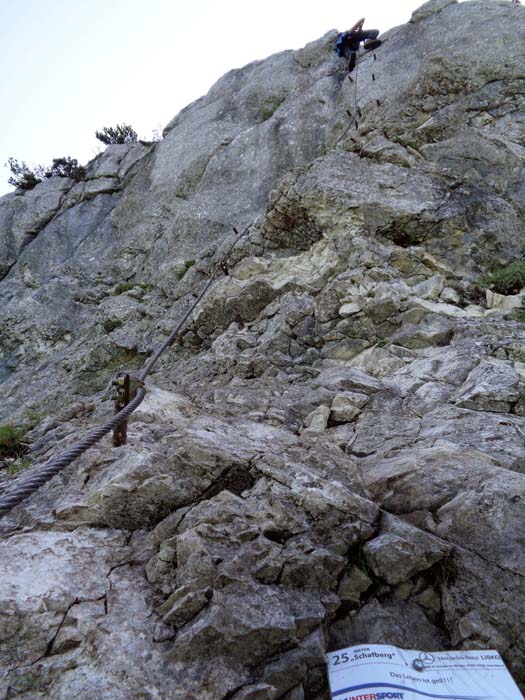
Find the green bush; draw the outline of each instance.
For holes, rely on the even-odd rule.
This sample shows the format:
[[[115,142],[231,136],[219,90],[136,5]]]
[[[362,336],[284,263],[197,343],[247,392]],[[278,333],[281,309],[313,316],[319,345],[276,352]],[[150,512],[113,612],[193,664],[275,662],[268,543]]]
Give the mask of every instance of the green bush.
[[[122,124],[114,127],[105,127],[100,131],[96,131],[95,134],[96,138],[106,145],[117,144],[123,144],[137,142],[138,136],[131,125]]]
[[[68,156],[68,157],[53,159],[53,165],[45,172],[45,177],[48,178],[56,176],[63,177],[67,177],[78,182],[84,179],[86,175],[86,171],[84,167],[79,165],[77,159],[74,159]]]
[[[519,293],[525,286],[525,260],[519,260],[503,268],[498,268],[487,274],[482,281],[483,286],[487,287],[499,294],[510,295]]]
[[[24,162],[19,163],[14,157],[9,157],[8,164],[12,174],[8,181],[9,184],[21,190],[29,190],[33,188],[45,178],[45,168],[42,166],[36,166],[32,169]]]
[[[20,163],[13,157],[8,158],[8,164],[12,174],[8,181],[9,184],[21,190],[29,190],[34,188],[38,184],[44,180],[55,176],[62,177],[67,177],[77,182],[81,181],[85,178],[86,172],[84,167],[79,165],[77,160],[68,156],[54,159],[51,166],[47,167],[40,165],[31,168],[24,162]]]
[[[17,458],[24,454],[27,450],[27,445],[22,441],[25,431],[19,428],[16,428],[12,425],[8,424],[6,425],[0,426],[0,459],[4,458]]]

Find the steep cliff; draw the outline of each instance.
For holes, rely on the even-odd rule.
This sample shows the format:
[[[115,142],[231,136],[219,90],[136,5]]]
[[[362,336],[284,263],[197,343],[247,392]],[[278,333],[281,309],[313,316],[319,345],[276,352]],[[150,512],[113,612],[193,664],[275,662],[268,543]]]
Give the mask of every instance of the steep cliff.
[[[297,51],[287,51],[228,74],[169,123],[159,144],[111,146],[88,166],[87,180],[78,184],[61,177],[0,199],[0,422],[30,426],[32,468],[76,441],[80,433],[112,413],[107,387],[117,369],[140,367],[187,310],[233,238],[232,226],[247,230],[212,289],[193,314],[179,344],[166,353],[147,383],[147,398],[130,421],[128,446],[113,449],[105,439],[0,521],[0,698],[148,700],[294,700],[327,698],[324,651],[353,643],[388,643],[424,649],[498,649],[519,682],[525,682],[525,455],[525,325],[510,309],[522,299],[480,293],[482,275],[525,256],[525,8],[500,0],[430,0],[406,24],[387,33],[380,49],[363,57],[352,82],[334,51],[335,31]],[[6,468],[0,471],[0,489],[17,483]]]

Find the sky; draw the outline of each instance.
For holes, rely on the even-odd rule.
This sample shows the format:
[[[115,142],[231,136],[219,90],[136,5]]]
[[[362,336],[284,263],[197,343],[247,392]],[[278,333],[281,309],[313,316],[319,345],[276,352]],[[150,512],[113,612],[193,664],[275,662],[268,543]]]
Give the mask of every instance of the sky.
[[[53,158],[71,156],[84,165],[105,147],[95,137],[95,131],[118,124],[131,124],[141,139],[152,139],[182,108],[202,95],[226,72],[282,50],[299,48],[331,29],[346,30],[361,17],[366,17],[365,28],[376,28],[383,31],[408,21],[422,0],[364,0],[351,3],[338,0],[222,0],[44,0],[0,0],[0,195],[12,190],[7,181],[11,171],[4,165],[9,157],[34,165],[50,165]]]

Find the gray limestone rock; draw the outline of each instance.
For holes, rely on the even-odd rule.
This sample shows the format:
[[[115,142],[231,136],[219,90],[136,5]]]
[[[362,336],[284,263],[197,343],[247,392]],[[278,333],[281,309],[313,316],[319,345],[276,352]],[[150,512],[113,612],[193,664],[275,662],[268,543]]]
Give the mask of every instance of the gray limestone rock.
[[[66,178],[52,178],[38,184],[35,188],[27,192],[18,191],[12,194],[7,195],[0,200],[0,279],[6,275],[17,260],[20,253],[26,246],[53,217],[59,210],[65,195],[74,183]]]
[[[330,416],[333,421],[339,423],[349,422],[358,416],[362,409],[368,401],[368,395],[355,392],[345,392],[336,394],[330,407]]]
[[[276,587],[257,585],[239,587],[231,585],[214,593],[208,608],[191,623],[178,632],[172,652],[173,659],[180,660],[226,654],[252,664],[285,649],[295,643],[321,624],[325,616],[323,607],[315,594],[308,592],[298,594],[284,586]],[[248,596],[251,604],[247,607],[244,602]],[[242,616],[234,614],[242,608]]]
[[[366,543],[363,551],[365,558],[375,575],[385,580],[390,584],[396,584],[411,578],[417,573],[431,567],[451,552],[450,546],[434,537],[421,531],[389,515],[383,519],[379,536]]]
[[[376,600],[372,600],[358,611],[351,614],[332,625],[330,629],[329,642],[330,649],[334,649],[366,643],[373,644],[391,644],[404,648],[409,648],[433,651],[439,649],[444,651],[448,648],[447,641],[441,630],[430,623],[421,608],[414,603],[406,602],[391,602],[383,604]]]
[[[436,440],[445,440],[450,443],[459,444],[480,450],[498,462],[499,465],[512,470],[523,472],[525,466],[523,458],[524,437],[520,418],[509,415],[476,410],[458,409],[451,405],[436,408],[428,413],[423,420],[421,428],[420,438],[430,443]]]
[[[308,434],[312,434],[323,433],[326,429],[331,412],[330,408],[321,404],[309,414],[305,417],[305,428],[303,433]]]
[[[456,0],[428,0],[423,5],[413,12],[410,22],[415,23],[425,19],[439,12],[450,5],[455,4]]]
[[[525,486],[524,327],[519,315],[484,308],[483,275],[524,257],[525,191],[524,8],[502,0],[432,1],[415,11],[409,24],[385,32],[382,47],[360,59],[358,95],[334,49],[335,30],[297,51],[286,51],[231,72],[170,122],[160,143],[113,145],[88,164],[84,182],[55,178],[0,200],[0,421],[29,429],[30,452],[21,459],[0,456],[0,490],[11,489],[24,477],[112,413],[107,390],[115,371],[138,369],[190,310],[188,325],[147,377],[147,397],[129,422],[128,445],[113,449],[107,437],[1,519],[0,698],[154,700],[327,700],[325,651],[354,643],[389,643],[426,650],[497,648],[519,681],[525,672],[523,499]],[[217,266],[236,237],[232,227],[245,232],[224,264]],[[214,274],[213,287],[192,312],[190,307]],[[360,118],[348,118],[356,98]]]
[[[245,687],[233,696],[233,700],[273,700],[276,696],[275,688],[271,685],[259,683],[259,684]]]
[[[131,167],[147,154],[149,149],[147,146],[139,142],[124,144],[112,144],[107,147],[104,152],[91,161],[87,170],[87,180],[95,180],[101,178],[117,178],[120,182]]]
[[[357,603],[359,602],[361,594],[367,591],[372,584],[372,581],[368,575],[361,569],[355,566],[353,566],[343,577],[339,586],[337,593],[341,600]]]
[[[511,366],[502,361],[492,359],[483,361],[475,368],[471,372],[464,383],[460,388],[456,398],[456,405],[477,410],[491,411],[505,413],[510,412],[511,406],[517,402],[521,395],[518,372]]]
[[[449,345],[451,339],[453,334],[453,329],[451,323],[445,317],[437,316],[426,316],[419,324],[406,323],[397,331],[392,335],[392,341],[399,345],[413,349]]]
[[[381,387],[381,383],[375,378],[359,368],[347,368],[335,365],[331,366],[321,372],[316,379],[316,383],[331,390],[336,391],[362,392],[366,394],[378,391]]]

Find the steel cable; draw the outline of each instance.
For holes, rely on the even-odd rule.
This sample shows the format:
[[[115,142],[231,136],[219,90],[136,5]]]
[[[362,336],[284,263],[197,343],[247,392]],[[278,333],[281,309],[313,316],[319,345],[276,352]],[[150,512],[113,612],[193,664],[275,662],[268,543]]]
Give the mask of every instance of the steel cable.
[[[78,457],[98,442],[102,437],[125,421],[142,402],[146,394],[145,388],[141,386],[136,390],[134,397],[124,408],[103,424],[93,429],[75,445],[49,461],[36,470],[34,474],[21,480],[11,489],[0,495],[0,518],[7,513],[33,493],[50,479],[70,464]],[[247,233],[250,227],[246,227],[240,235],[234,227],[237,237],[216,266],[210,278],[194,302],[177,325],[168,338],[146,363],[137,376],[139,380],[143,382],[159,358],[173,343],[191,314],[209,289],[215,279],[218,272],[242,237]]]
[[[180,331],[191,314],[200,302],[214,281],[219,270],[241,238],[248,232],[247,226],[240,235],[236,228],[233,229],[238,235],[218,264],[216,265],[210,278],[200,293],[196,300],[191,306],[172,332],[168,338],[163,344],[146,363],[144,367],[137,375],[140,380],[144,381],[146,377],[160,357],[174,342]]]
[[[141,386],[136,392],[134,398],[118,413],[109,420],[91,431],[75,445],[41,466],[36,473],[22,480],[6,493],[0,496],[0,518],[34,492],[50,479],[70,464],[84,452],[98,442],[101,438],[128,418],[144,399],[146,392]]]

